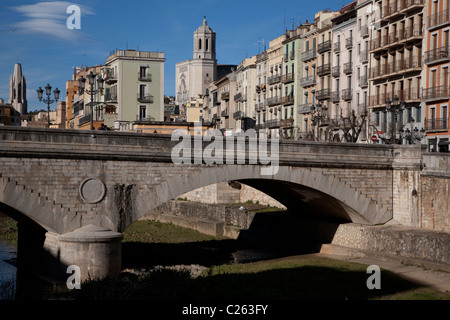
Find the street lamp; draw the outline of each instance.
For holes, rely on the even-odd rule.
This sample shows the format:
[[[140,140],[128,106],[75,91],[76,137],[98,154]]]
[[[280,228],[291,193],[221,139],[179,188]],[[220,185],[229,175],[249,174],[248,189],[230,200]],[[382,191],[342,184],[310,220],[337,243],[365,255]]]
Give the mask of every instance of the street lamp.
[[[396,129],[397,117],[400,112],[404,110],[405,106],[405,101],[403,100],[399,101],[399,99],[397,95],[393,96],[393,101],[389,100],[389,97],[386,101],[386,108],[388,112],[392,112],[393,118],[393,128],[392,133],[391,144],[395,144],[396,142]]]
[[[85,86],[86,80],[82,75],[78,81],[79,81],[79,94],[88,93],[91,97],[91,130],[94,130],[93,122],[94,102],[93,95],[99,93],[103,91],[103,85],[104,81],[102,77],[98,77],[96,81],[96,76],[92,71],[87,75],[88,83],[91,89],[86,89]],[[97,89],[94,89],[94,85],[97,80]]]
[[[416,140],[417,141],[421,141],[424,138],[425,132],[424,128],[421,128],[420,130],[416,127],[413,128],[415,120],[412,117],[410,122],[411,130],[408,127],[405,131],[402,127],[399,131],[402,139],[405,138],[408,142],[408,144],[414,144]]]
[[[326,116],[327,107],[326,105],[322,105],[320,101],[317,105],[317,107],[313,104],[310,108],[311,117],[312,125],[313,137],[315,140],[315,127],[316,123],[319,127],[320,125],[321,119],[325,116]],[[318,140],[320,140],[320,136],[318,136]]]
[[[41,101],[47,104],[48,110],[48,122],[47,127],[50,128],[50,104],[51,104],[58,101],[60,92],[57,87],[53,92],[54,94],[54,99],[50,99],[51,94],[51,90],[52,88],[48,83],[46,87],[45,86],[45,91],[47,98],[43,98],[43,95],[44,91],[40,86],[37,90],[38,97],[39,101]]]

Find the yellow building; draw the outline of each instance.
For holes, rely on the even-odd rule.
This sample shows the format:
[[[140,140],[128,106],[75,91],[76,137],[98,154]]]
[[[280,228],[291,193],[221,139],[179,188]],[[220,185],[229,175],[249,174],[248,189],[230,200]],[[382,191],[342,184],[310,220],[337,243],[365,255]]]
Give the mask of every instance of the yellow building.
[[[16,111],[12,105],[4,103],[4,100],[0,99],[0,126],[9,125],[18,126],[22,125],[21,124],[20,112]]]

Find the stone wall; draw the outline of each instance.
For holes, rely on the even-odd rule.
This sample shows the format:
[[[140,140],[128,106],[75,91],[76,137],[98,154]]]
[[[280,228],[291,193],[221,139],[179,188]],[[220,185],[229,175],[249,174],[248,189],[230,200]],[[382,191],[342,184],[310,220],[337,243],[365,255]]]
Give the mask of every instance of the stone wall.
[[[389,254],[401,257],[425,260],[440,263],[450,264],[450,234],[427,231],[416,228],[409,228],[400,225],[386,226],[364,226],[353,224],[344,224],[339,226],[334,235],[331,243],[346,247],[374,251],[385,254]]]
[[[217,184],[206,186],[181,195],[179,198],[191,201],[212,204],[227,204],[251,202],[284,209],[285,206],[271,197],[260,191],[247,185],[235,182],[232,182],[231,185],[226,182],[222,182]]]

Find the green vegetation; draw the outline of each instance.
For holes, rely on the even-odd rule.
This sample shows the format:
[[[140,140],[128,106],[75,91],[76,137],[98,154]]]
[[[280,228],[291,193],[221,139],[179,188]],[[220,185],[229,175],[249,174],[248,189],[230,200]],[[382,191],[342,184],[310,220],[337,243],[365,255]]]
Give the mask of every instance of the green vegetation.
[[[17,239],[18,233],[17,222],[6,215],[0,214],[0,240],[5,241],[16,241]]]
[[[203,300],[240,300],[364,300],[449,300],[450,296],[405,280],[386,270],[382,270],[382,290],[369,290],[366,286],[367,277],[367,265],[311,256],[295,257],[241,264],[233,264],[232,253],[243,248],[243,244],[236,240],[220,239],[170,224],[148,220],[136,222],[124,232],[123,259],[124,268],[144,268],[149,269],[157,265],[181,265],[198,264],[208,267],[199,277],[192,277],[187,270],[178,271],[163,269],[139,276],[126,272],[122,273],[119,277],[82,283],[82,289],[71,293],[74,299],[115,299]]]
[[[196,264],[207,268],[199,277],[192,277],[189,271],[162,269],[140,276],[129,272],[123,272],[119,277],[83,282],[81,290],[55,290],[51,299],[103,300],[151,299],[156,300],[228,300],[233,296],[233,301],[246,300],[262,301],[277,300],[450,300],[450,296],[405,280],[386,270],[382,270],[382,290],[367,290],[366,283],[368,277],[366,265],[314,256],[299,256],[241,264],[233,263],[233,253],[240,249],[245,249],[245,244],[239,241],[209,236],[193,230],[151,220],[136,221],[125,231],[122,250],[124,269],[149,270],[156,266],[189,265]],[[0,217],[0,228],[2,235],[12,239],[17,232],[15,222],[8,218]],[[8,289],[14,283],[2,282],[3,289]],[[4,292],[11,292],[11,290],[0,290]]]

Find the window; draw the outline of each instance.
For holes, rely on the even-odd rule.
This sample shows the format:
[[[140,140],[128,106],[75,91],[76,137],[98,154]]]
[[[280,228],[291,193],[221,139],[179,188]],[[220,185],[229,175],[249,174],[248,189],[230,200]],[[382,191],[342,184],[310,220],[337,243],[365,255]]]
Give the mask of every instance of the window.
[[[139,110],[140,120],[143,121],[146,119],[146,106],[140,106],[140,112]]]

